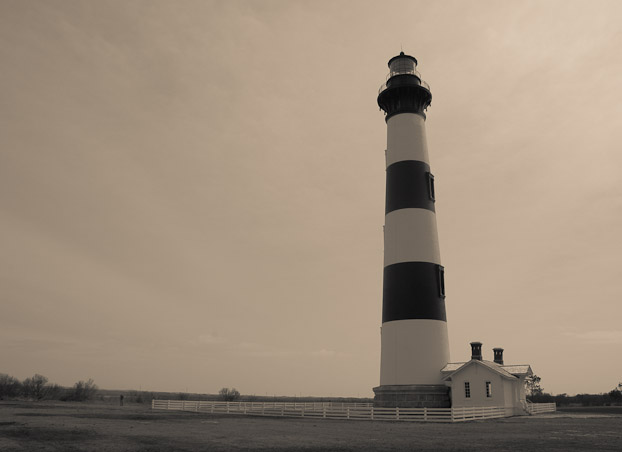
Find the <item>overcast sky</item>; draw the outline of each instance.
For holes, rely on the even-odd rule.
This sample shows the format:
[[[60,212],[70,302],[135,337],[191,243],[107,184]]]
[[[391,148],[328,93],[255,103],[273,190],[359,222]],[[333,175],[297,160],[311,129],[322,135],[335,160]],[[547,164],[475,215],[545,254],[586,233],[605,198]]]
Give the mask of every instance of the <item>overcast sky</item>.
[[[37,372],[64,386],[92,377],[103,388],[206,392],[234,386],[244,394],[371,396],[379,381],[386,126],[375,99],[388,71],[387,61],[402,50],[416,57],[434,96],[427,118],[428,142],[437,191],[436,206],[442,262],[446,269],[447,311],[452,362],[470,359],[469,341],[483,341],[484,358],[492,360],[492,347],[504,347],[506,364],[530,364],[547,392],[570,393],[611,391],[622,378],[622,179],[622,2],[596,1],[145,1],[0,0],[0,371],[22,379]]]

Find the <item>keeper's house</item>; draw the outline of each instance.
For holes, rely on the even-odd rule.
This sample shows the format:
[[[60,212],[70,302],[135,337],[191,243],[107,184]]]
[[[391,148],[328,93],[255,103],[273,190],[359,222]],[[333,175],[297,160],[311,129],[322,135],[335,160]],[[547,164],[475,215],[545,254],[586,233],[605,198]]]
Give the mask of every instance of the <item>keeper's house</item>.
[[[525,379],[533,373],[529,365],[504,365],[503,358],[503,348],[494,348],[494,362],[483,360],[481,350],[482,345],[479,341],[471,343],[472,353],[471,360],[467,362],[449,363],[441,370],[445,384],[450,387],[451,406],[455,408],[460,407],[505,407],[506,416],[527,414],[527,407],[525,391]]]

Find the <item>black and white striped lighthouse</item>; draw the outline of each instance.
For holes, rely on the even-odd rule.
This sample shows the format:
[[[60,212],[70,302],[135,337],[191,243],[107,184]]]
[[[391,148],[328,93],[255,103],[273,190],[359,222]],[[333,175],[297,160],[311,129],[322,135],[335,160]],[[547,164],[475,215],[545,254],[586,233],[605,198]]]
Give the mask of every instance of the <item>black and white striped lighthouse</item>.
[[[449,350],[445,303],[444,269],[441,265],[436,221],[434,179],[430,167],[425,128],[425,110],[431,103],[431,91],[417,71],[417,59],[402,52],[389,61],[389,74],[378,95],[378,104],[385,113],[387,128],[386,173],[386,196],[384,238],[384,264],[380,386],[374,388],[376,406],[393,407],[449,407],[448,391],[441,379],[441,370],[449,360]]]

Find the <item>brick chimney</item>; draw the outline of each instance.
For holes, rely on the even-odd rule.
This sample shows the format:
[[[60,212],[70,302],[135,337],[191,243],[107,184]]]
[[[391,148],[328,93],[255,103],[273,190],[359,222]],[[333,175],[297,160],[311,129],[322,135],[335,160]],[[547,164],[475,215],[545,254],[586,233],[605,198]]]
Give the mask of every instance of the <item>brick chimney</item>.
[[[472,342],[470,343],[472,350],[472,354],[471,359],[482,360],[482,351],[481,353],[482,343],[480,342]]]
[[[502,348],[493,348],[494,358],[494,362],[500,365],[502,365],[504,364],[503,357],[503,353],[504,349]]]

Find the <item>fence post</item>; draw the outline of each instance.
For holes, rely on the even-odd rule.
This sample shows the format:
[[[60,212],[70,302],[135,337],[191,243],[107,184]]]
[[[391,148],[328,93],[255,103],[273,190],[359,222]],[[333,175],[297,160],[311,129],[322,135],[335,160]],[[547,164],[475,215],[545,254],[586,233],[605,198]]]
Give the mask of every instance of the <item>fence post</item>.
[[[453,424],[454,420],[454,409],[452,406],[450,409],[450,415],[451,421]]]
[[[263,402],[262,405],[262,416],[264,415],[265,411],[265,402]]]
[[[427,407],[424,407],[424,413],[423,411],[424,417],[424,421],[425,421],[429,420],[427,418]]]
[[[226,402],[226,412],[229,413],[230,411],[230,407],[229,402]]]
[[[186,410],[185,409],[185,401],[182,400],[182,411]]]
[[[214,413],[214,409],[215,405],[213,401],[211,404],[211,413]]]
[[[323,406],[323,418],[326,418],[326,406]]]
[[[167,410],[170,410],[170,400],[171,399],[167,400]]]
[[[370,413],[371,415],[371,420],[374,420],[374,408],[372,405]]]
[[[284,414],[285,405],[284,403],[281,407],[281,415],[283,418]]]
[[[399,407],[396,407],[396,420],[397,420],[401,419],[399,417]]]
[[[347,419],[350,419],[350,409],[348,406],[347,411]]]

